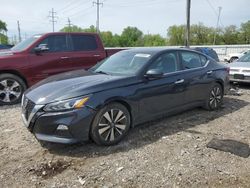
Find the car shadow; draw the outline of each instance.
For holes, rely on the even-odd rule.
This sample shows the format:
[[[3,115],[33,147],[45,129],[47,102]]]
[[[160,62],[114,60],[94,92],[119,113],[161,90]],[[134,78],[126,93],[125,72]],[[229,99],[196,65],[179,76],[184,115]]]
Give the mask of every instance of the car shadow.
[[[46,144],[46,147],[51,154],[74,157],[78,158],[85,157],[97,157],[101,156],[108,155],[119,152],[124,152],[145,146],[164,138],[182,131],[188,132],[191,134],[201,134],[200,132],[189,129],[214,120],[218,118],[234,112],[240,109],[249,104],[249,103],[243,100],[238,99],[225,96],[224,100],[224,104],[219,110],[215,111],[207,111],[201,108],[197,108],[192,110],[186,111],[176,115],[159,119],[155,121],[148,122],[131,129],[127,137],[117,145],[108,147],[102,146],[98,146],[92,142],[81,144],[68,145],[54,144]]]

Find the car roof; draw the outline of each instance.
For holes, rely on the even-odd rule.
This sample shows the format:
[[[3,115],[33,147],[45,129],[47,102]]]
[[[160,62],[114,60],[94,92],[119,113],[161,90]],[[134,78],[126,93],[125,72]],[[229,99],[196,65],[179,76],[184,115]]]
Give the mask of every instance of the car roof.
[[[125,50],[123,51],[128,51],[138,53],[143,53],[153,55],[163,52],[172,51],[174,50],[179,51],[191,51],[197,53],[201,53],[194,50],[186,48],[178,48],[162,47],[139,47],[137,48],[133,48]]]

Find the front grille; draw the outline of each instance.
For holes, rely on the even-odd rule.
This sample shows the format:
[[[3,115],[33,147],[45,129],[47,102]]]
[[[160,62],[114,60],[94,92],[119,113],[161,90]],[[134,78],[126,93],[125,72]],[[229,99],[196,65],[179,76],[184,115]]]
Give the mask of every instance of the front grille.
[[[35,106],[35,103],[30,100],[26,98],[26,99],[23,100],[27,100],[27,104],[25,104],[23,111],[24,111],[24,115],[26,120],[28,120],[29,117],[32,111]]]
[[[237,69],[230,69],[230,71],[235,72],[239,72],[241,70]]]

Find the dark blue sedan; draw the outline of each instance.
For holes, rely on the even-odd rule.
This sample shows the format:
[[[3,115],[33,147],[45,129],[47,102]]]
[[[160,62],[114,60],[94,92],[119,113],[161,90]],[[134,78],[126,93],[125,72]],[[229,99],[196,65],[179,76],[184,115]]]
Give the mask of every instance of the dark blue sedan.
[[[201,53],[186,49],[138,48],[139,49],[126,50],[119,52],[100,63],[88,71],[82,70],[56,75],[42,81],[25,92],[22,102],[22,117],[25,124],[30,131],[35,135],[38,140],[43,141],[62,143],[72,143],[85,141],[91,139],[98,144],[103,145],[111,145],[116,144],[123,139],[131,128],[141,123],[192,108],[201,106],[209,110],[214,110],[219,109],[223,101],[223,95],[228,90],[229,76],[229,69],[211,58]]]

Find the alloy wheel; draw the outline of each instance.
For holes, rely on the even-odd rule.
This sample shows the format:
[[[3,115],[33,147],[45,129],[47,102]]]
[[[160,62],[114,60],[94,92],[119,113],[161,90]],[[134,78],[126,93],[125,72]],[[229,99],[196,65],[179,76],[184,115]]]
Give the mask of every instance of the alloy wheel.
[[[18,82],[13,79],[4,79],[0,81],[0,101],[6,103],[10,103],[18,99],[20,96],[22,92],[22,88],[20,84]]]
[[[122,136],[125,132],[126,128],[128,124],[128,119],[123,111],[119,109],[110,109],[110,110],[105,112],[102,116],[98,125],[98,132],[100,137],[107,142],[112,142],[116,141],[116,139]]]
[[[209,104],[212,109],[216,109],[221,105],[222,99],[222,92],[220,87],[217,86],[215,87],[211,90],[209,101]]]

